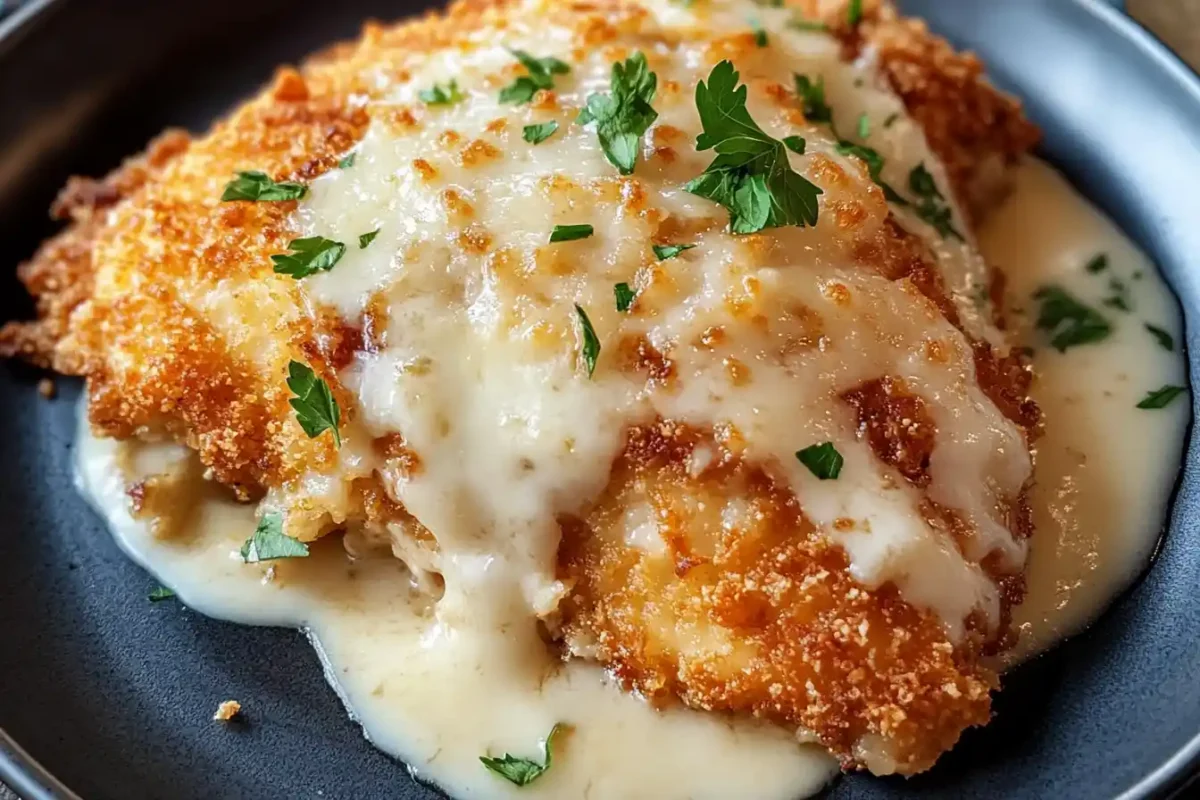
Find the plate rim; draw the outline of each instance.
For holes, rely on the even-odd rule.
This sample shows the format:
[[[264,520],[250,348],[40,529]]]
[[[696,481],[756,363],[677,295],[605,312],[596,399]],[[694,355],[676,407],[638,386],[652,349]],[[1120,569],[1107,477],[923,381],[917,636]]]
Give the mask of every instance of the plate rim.
[[[1168,78],[1200,108],[1200,75],[1159,37],[1128,15],[1124,0],[1072,0],[1152,62],[1164,77]],[[59,781],[0,726],[0,789],[6,787],[25,800],[81,800],[80,796]],[[1117,796],[1113,800],[1142,800],[1172,797],[1200,779],[1200,730],[1167,759]],[[16,9],[0,23],[0,60],[26,36],[34,34],[41,23],[68,4],[70,0],[31,0]],[[1164,522],[1163,536],[1169,535],[1170,520],[1169,516]],[[1192,430],[1189,439],[1199,434]],[[1124,593],[1113,601],[1120,602]],[[1154,568],[1152,560],[1147,570]]]

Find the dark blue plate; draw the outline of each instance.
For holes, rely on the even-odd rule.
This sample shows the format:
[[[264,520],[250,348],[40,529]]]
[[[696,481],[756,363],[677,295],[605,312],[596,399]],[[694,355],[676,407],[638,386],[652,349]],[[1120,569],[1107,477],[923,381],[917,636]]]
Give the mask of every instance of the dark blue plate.
[[[0,370],[0,448],[8,465],[0,479],[0,505],[6,518],[0,548],[0,726],[46,768],[43,772],[0,734],[0,777],[30,798],[68,797],[65,785],[89,800],[140,798],[435,798],[439,794],[410,780],[402,766],[371,748],[325,684],[316,657],[300,635],[290,630],[245,628],[206,619],[174,602],[148,604],[152,579],[125,558],[71,486],[70,464],[77,384],[61,380],[58,400],[39,400],[32,371],[10,365]],[[69,173],[102,174],[168,124],[200,128],[269,76],[273,66],[355,33],[363,17],[396,18],[422,6],[402,1],[218,0],[185,5],[144,0],[33,0],[0,26],[0,251],[13,267],[51,230],[43,212]],[[931,773],[908,781],[852,776],[835,783],[830,798],[1165,798],[1200,767],[1200,446],[1192,437],[1167,533],[1154,568],[1094,628],[1007,677],[992,726],[970,733]],[[1098,0],[908,0],[901,4],[958,43],[980,51],[998,82],[1020,94],[1046,133],[1044,153],[1155,257],[1186,308],[1189,351],[1199,354],[1200,257],[1200,81],[1140,28]],[[217,703],[232,696],[244,701],[247,723],[220,728],[208,720]],[[26,301],[6,267],[2,317],[26,316]]]

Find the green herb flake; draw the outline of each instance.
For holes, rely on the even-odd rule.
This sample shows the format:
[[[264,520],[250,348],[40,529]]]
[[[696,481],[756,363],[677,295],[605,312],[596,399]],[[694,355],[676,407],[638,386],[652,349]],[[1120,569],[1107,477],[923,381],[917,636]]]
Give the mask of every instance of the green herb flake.
[[[1171,334],[1164,329],[1155,325],[1145,322],[1144,327],[1149,333],[1154,336],[1160,346],[1169,352],[1174,352],[1175,348],[1174,339]]]
[[[856,144],[842,139],[838,144],[836,149],[840,154],[857,157],[866,163],[869,175],[873,181],[883,189],[885,199],[898,205],[906,206],[910,204],[890,185],[882,179],[881,174],[885,162],[883,157],[873,148],[863,145]]]
[[[621,282],[614,285],[614,292],[616,308],[619,312],[626,312],[631,308],[636,296],[636,294],[626,282]]]
[[[435,84],[429,89],[425,89],[418,92],[418,97],[426,106],[447,106],[455,104],[466,98],[460,90],[455,80],[451,80],[446,84]]]
[[[940,200],[944,199],[937,186],[935,179],[922,162],[909,173],[909,189],[920,198],[926,200]]]
[[[538,90],[548,90],[554,87],[553,75],[565,75],[570,72],[570,67],[564,62],[554,57],[537,58],[522,50],[511,50],[512,55],[526,68],[527,74],[517,78],[510,84],[501,90],[499,97],[501,103],[523,104],[530,102]]]
[[[797,96],[801,100],[802,110],[806,119],[813,123],[833,123],[832,108],[826,103],[824,79],[822,75],[815,81],[811,80],[808,76],[794,73],[794,82]]]
[[[364,249],[372,243],[380,232],[378,228],[370,232],[359,235],[358,240],[360,249]]]
[[[533,124],[524,126],[523,131],[523,138],[526,142],[536,145],[546,140],[558,130],[560,124],[556,121],[550,121],[545,123]]]
[[[1164,408],[1180,396],[1188,392],[1185,387],[1174,385],[1165,385],[1158,389],[1148,392],[1145,398],[1136,405],[1137,409],[1155,410]]]
[[[713,68],[706,82],[698,83],[695,98],[704,133],[697,137],[696,146],[699,151],[714,149],[717,156],[704,173],[684,186],[687,192],[715,201],[730,212],[730,230],[736,234],[752,233],[770,227],[816,225],[818,212],[818,197],[823,191],[791,168],[784,143],[766,134],[750,116],[746,108],[747,88],[738,84],[738,74],[730,61],[724,60]]]
[[[871,127],[869,117],[866,113],[862,113],[859,117],[857,123],[857,133],[859,138],[864,139],[869,137]]]
[[[1093,275],[1098,274],[1106,270],[1109,266],[1109,262],[1107,254],[1101,253],[1089,260],[1085,266],[1086,272]]]
[[[170,588],[163,586],[158,586],[151,590],[148,596],[149,601],[154,602],[158,602],[174,598],[176,597],[176,593]]]
[[[341,169],[348,169],[352,167],[357,159],[357,152],[350,152],[339,161],[337,166]]]
[[[1103,315],[1073,297],[1059,286],[1049,285],[1034,293],[1034,299],[1041,302],[1035,326],[1050,335],[1050,344],[1061,353],[1073,347],[1098,342],[1108,337],[1113,331],[1112,326]]]
[[[340,422],[340,410],[327,382],[319,376],[306,364],[292,360],[288,367],[287,387],[295,396],[289,399],[289,403],[295,412],[298,423],[310,438],[315,438],[325,431],[330,430],[338,447],[341,445],[339,426]]]
[[[806,140],[802,137],[798,135],[786,136],[782,141],[786,147],[796,153],[803,155],[806,150]]]
[[[287,246],[292,252],[288,254],[276,254],[271,256],[275,273],[288,275],[299,280],[317,273],[330,271],[343,256],[346,248],[343,243],[317,236],[293,240]]]
[[[820,480],[838,479],[845,460],[831,442],[826,442],[821,444],[810,446],[795,453],[796,458]]]
[[[267,512],[260,519],[252,536],[245,541],[239,551],[244,563],[253,563],[284,558],[305,557],[309,555],[308,545],[285,534],[283,530],[282,517],[278,512]]]
[[[538,763],[532,760],[516,757],[507,753],[501,758],[482,756],[480,760],[486,768],[499,775],[520,788],[534,781],[551,768],[553,743],[562,726],[555,723],[543,743],[543,763]]]
[[[885,120],[883,124],[884,129],[890,129],[894,124],[900,117],[900,115],[897,111],[888,116]]]
[[[593,226],[588,224],[579,224],[575,225],[555,225],[549,237],[549,242],[553,243],[584,239],[592,236],[594,232]]]
[[[951,236],[965,242],[964,236],[954,227],[952,211],[938,188],[936,181],[922,162],[909,173],[909,187],[920,199],[915,209],[916,215],[936,230],[944,239]]]
[[[587,314],[579,304],[574,305],[579,324],[582,341],[581,354],[590,379],[593,375],[601,348],[600,343],[593,326]]]
[[[276,182],[265,173],[258,171],[242,171],[237,173],[237,178],[226,184],[221,198],[223,202],[241,200],[263,202],[270,202],[297,200],[303,198],[307,192],[307,186],[294,182]]]
[[[862,0],[850,0],[847,10],[847,21],[850,27],[855,27],[860,23],[863,17],[863,4]]]
[[[659,260],[665,260],[673,258],[677,256],[684,251],[695,248],[696,244],[682,244],[680,245],[653,245],[652,248],[655,255]]]
[[[651,105],[657,89],[657,75],[649,70],[644,53],[636,52],[623,62],[615,62],[611,69],[610,93],[594,93],[588,96],[585,107],[575,120],[580,124],[595,122],[597,135],[606,159],[624,175],[632,174],[636,165],[642,136],[659,115]]]
[[[767,32],[762,26],[759,20],[755,19],[748,20],[754,35],[754,40],[757,47],[764,48],[768,46],[769,42]]]
[[[1122,280],[1113,276],[1109,281],[1109,289],[1113,294],[1106,298],[1102,301],[1104,305],[1127,313],[1132,311],[1132,301],[1127,284]]]
[[[809,32],[824,32],[828,31],[828,27],[824,22],[817,20],[810,20],[798,18],[794,18],[787,23],[787,27],[800,31]]]

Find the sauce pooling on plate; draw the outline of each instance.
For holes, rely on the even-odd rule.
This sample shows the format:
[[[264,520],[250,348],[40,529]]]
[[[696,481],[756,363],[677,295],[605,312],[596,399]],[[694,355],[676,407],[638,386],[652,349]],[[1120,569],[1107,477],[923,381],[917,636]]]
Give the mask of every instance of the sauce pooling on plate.
[[[594,664],[557,662],[533,633],[496,628],[467,614],[450,624],[433,613],[433,600],[413,588],[402,563],[363,540],[313,544],[311,558],[281,560],[264,569],[247,569],[238,553],[254,523],[253,507],[234,505],[209,493],[181,449],[96,439],[82,425],[78,452],[80,485],[129,553],[200,612],[241,622],[298,626],[307,631],[327,666],[327,675],[373,743],[409,763],[417,774],[461,797],[706,797],[789,798],[816,792],[835,774],[836,764],[822,751],[775,727],[680,709],[658,711],[616,687]],[[1019,170],[1016,190],[981,232],[980,246],[988,260],[1006,272],[1010,329],[1032,351],[1037,375],[1032,391],[1045,416],[1045,433],[1037,442],[1033,510],[1036,527],[1029,560],[1027,601],[1014,613],[1019,645],[1003,657],[1008,664],[1037,652],[1086,625],[1143,568],[1157,538],[1178,464],[1190,404],[1185,396],[1166,403],[1159,389],[1187,384],[1175,303],[1152,265],[1121,233],[1046,166],[1031,160]],[[150,521],[130,516],[127,488],[145,477],[173,471],[196,483],[196,505],[184,521],[186,535],[155,537]],[[520,790],[481,768],[479,756],[509,753],[540,762],[542,741],[556,723],[567,727],[554,744],[554,769]]]

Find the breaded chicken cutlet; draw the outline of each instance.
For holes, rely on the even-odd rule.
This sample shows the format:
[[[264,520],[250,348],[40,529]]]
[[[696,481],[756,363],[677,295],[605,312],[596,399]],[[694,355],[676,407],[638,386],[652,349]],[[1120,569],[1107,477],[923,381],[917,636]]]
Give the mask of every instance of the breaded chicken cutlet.
[[[1039,413],[1028,397],[1029,371],[996,326],[995,277],[973,247],[972,228],[1004,190],[1007,172],[1038,138],[1016,102],[985,82],[980,64],[881,2],[796,2],[777,8],[739,2],[469,0],[414,22],[366,26],[362,37],[277,74],[272,85],[198,138],[171,131],[103,181],[72,180],[52,211],[70,224],[19,271],[38,304],[39,320],[4,327],[2,351],[87,381],[89,424],[104,437],[178,440],[196,451],[208,474],[301,542],[350,528],[372,532],[446,597],[522,608],[528,625],[545,624],[564,656],[594,659],[651,702],[767,719],[823,744],[848,767],[909,774],[929,768],[966,727],[986,723],[997,678],[979,658],[1009,645],[1008,614],[1020,598],[1030,520],[1025,498]],[[499,559],[506,578],[468,565]]]

